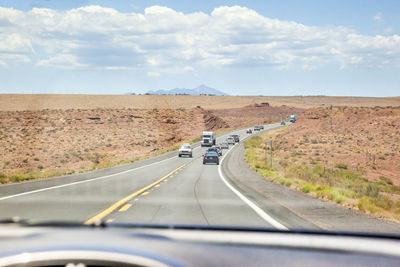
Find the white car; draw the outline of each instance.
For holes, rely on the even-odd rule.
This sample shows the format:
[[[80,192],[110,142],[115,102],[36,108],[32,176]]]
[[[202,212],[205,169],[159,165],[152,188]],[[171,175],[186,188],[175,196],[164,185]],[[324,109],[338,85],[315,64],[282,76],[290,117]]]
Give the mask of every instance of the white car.
[[[192,148],[190,144],[186,143],[184,143],[179,149],[178,153],[178,157],[182,157],[184,155],[191,157],[192,157]]]

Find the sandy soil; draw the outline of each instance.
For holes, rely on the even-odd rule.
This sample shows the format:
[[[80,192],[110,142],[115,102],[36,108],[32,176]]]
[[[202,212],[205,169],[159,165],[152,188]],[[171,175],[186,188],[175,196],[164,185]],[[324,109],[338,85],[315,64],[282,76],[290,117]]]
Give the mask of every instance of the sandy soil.
[[[267,102],[273,106],[279,106],[284,105],[303,108],[308,108],[318,106],[364,106],[368,107],[381,106],[400,106],[400,97],[373,98],[365,97],[338,97],[316,96],[193,96],[145,95],[44,95],[4,94],[0,94],[0,110],[5,111],[39,110],[46,109],[94,109],[98,108],[111,109],[131,108],[136,109],[151,109],[155,108],[164,109],[192,108],[200,106],[206,109],[217,109],[240,108],[247,105],[252,105],[258,103]]]
[[[339,163],[343,163],[350,169],[356,170],[371,181],[378,181],[383,177],[390,178],[395,185],[400,185],[400,107],[385,108],[339,107],[331,108],[315,108],[307,110],[294,125],[286,129],[281,133],[280,148],[278,152],[280,158],[286,158],[307,164],[311,162],[320,162],[332,168]]]

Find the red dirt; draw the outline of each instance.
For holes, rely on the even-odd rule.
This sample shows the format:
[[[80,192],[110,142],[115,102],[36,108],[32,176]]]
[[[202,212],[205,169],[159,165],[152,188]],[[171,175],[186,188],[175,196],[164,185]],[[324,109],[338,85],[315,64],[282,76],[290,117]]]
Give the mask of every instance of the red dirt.
[[[295,152],[295,160],[307,164],[311,159],[320,161],[333,168],[337,163],[345,163],[351,169],[358,170],[365,177],[372,181],[379,181],[382,176],[390,178],[395,185],[400,185],[400,107],[377,107],[373,108],[351,107],[334,107],[332,108],[315,108],[307,110],[296,123],[282,132],[281,149],[277,152],[287,157]]]

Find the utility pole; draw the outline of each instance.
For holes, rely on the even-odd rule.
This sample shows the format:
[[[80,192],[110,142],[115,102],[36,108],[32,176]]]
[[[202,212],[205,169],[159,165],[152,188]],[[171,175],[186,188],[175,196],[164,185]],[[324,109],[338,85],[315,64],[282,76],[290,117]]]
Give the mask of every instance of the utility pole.
[[[268,142],[265,142],[265,165],[267,168],[267,154],[268,156],[267,150],[268,146]]]
[[[272,161],[273,151],[272,153],[273,146],[272,139],[270,142],[271,155],[270,153],[270,166],[272,170]]]

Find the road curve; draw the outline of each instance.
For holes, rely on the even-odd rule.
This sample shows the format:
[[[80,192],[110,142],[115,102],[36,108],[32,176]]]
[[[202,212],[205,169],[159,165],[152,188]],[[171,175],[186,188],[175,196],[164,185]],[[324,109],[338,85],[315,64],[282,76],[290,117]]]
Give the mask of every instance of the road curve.
[[[377,232],[400,233],[400,225],[373,219],[329,202],[319,200],[268,181],[255,172],[249,169],[244,160],[244,147],[242,142],[225,151],[220,165],[202,165],[202,155],[207,150],[196,143],[192,158],[179,158],[176,151],[146,160],[106,169],[56,178],[0,186],[0,219],[16,216],[33,219],[37,221],[78,221],[84,223],[91,223],[99,219],[111,222],[124,222],[166,224],[190,224],[244,226],[277,228],[282,230],[291,229],[320,229],[340,231]],[[233,132],[240,135],[242,140],[251,136],[246,134],[244,129]],[[279,127],[279,124],[265,125],[265,131]],[[228,133],[217,137],[218,142],[224,140]]]
[[[203,153],[206,148],[200,148],[197,142],[194,151],[194,158],[179,158],[176,151],[170,152],[160,156],[130,164],[79,174],[55,178],[38,180],[0,186],[0,218],[7,218],[17,216],[23,218],[28,218],[37,221],[59,220],[76,221],[86,221],[128,196],[146,187],[185,164],[190,171]],[[202,166],[198,167],[205,170],[192,170],[196,173],[210,171],[213,166]],[[224,140],[228,134],[218,136],[218,141]],[[185,222],[184,218],[177,218],[177,222]],[[234,131],[243,135],[244,130]],[[225,186],[217,186],[222,190],[226,190]],[[217,174],[217,167],[214,172]]]

